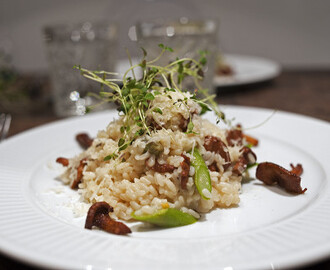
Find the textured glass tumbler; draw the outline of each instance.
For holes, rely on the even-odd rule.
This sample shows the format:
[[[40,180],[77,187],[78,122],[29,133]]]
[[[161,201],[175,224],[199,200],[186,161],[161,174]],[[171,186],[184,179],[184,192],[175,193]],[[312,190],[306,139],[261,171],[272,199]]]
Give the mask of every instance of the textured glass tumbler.
[[[100,89],[100,84],[83,77],[80,71],[73,67],[78,66],[91,70],[99,70],[114,71],[117,57],[117,29],[116,25],[109,23],[95,23],[86,22],[77,24],[48,26],[44,28],[44,35],[49,65],[52,88],[52,97],[56,114],[62,117],[85,114],[88,107],[100,102],[88,93],[98,93]],[[104,107],[96,106],[95,109],[104,109]]]
[[[204,78],[201,84],[204,88],[208,88],[210,93],[214,93],[213,81],[215,66],[215,57],[217,49],[217,37],[218,25],[216,21],[211,20],[191,21],[186,17],[175,20],[164,20],[160,19],[152,21],[142,22],[137,23],[136,30],[137,40],[140,46],[144,48],[148,54],[148,60],[155,58],[160,52],[159,44],[163,44],[172,48],[175,52],[171,53],[166,53],[166,57],[162,57],[158,63],[162,65],[167,65],[170,61],[174,61],[177,57],[182,58],[187,57],[199,60],[200,56],[199,51],[207,51],[207,63],[204,68]],[[183,87],[188,90],[193,91],[195,86],[194,85],[193,80],[185,79]]]

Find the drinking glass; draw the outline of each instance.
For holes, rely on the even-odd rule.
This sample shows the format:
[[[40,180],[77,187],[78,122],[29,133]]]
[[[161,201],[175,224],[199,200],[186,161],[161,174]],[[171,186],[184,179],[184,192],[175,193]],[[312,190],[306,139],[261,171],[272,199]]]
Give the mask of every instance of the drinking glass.
[[[53,25],[44,27],[44,33],[46,48],[49,64],[52,87],[52,96],[56,115],[64,117],[75,115],[82,115],[86,113],[86,108],[99,102],[87,93],[97,93],[100,88],[99,84],[83,77],[78,69],[74,69],[74,66],[79,66],[91,70],[99,70],[114,71],[117,58],[117,35],[118,30],[116,24],[103,22],[99,23],[84,22],[82,23]],[[104,107],[96,107],[96,109],[104,109]]]
[[[165,65],[179,57],[180,58],[187,57],[199,60],[200,56],[199,51],[206,51],[207,63],[204,67],[204,78],[201,83],[204,88],[208,88],[211,93],[214,91],[213,85],[213,81],[215,66],[215,57],[217,49],[217,35],[218,23],[214,20],[190,20],[187,18],[183,17],[178,19],[162,19],[140,22],[136,24],[136,33],[138,44],[148,52],[148,60],[155,58],[160,52],[159,44],[164,44],[164,45],[172,48],[175,52],[166,54],[168,57],[161,58],[158,63]],[[193,91],[194,85],[192,80],[185,79],[183,86],[186,89]]]

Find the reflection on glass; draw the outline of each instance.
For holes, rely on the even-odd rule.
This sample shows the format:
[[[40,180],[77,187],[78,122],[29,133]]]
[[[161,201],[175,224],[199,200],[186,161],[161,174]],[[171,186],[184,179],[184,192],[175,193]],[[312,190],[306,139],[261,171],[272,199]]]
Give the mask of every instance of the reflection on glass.
[[[60,116],[80,115],[85,114],[87,107],[92,105],[96,102],[95,98],[87,95],[90,92],[98,92],[100,88],[98,84],[84,78],[79,71],[72,67],[79,65],[90,70],[114,70],[117,53],[117,27],[109,23],[100,23],[94,24],[90,22],[85,22],[81,24],[46,26],[44,30],[44,35],[46,44],[53,90],[52,95],[56,114]]]

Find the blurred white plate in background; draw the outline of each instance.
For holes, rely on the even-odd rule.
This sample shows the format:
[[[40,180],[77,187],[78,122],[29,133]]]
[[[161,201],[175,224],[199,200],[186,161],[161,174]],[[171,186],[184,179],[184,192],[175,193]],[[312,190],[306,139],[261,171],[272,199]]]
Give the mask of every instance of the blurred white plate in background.
[[[276,62],[268,59],[258,57],[241,55],[228,54],[224,54],[223,58],[233,71],[233,75],[215,75],[213,82],[215,87],[228,86],[236,86],[248,84],[261,82],[273,79],[277,77],[280,73],[281,69],[280,65]],[[118,77],[122,78],[122,77],[130,66],[128,59],[120,59],[116,66],[116,71],[121,75]],[[138,64],[140,60],[139,58],[132,58],[132,64]],[[137,68],[138,69],[134,69],[135,75],[140,76],[141,74],[141,70]],[[133,76],[130,72],[128,76]]]
[[[266,81],[272,79],[276,77],[280,74],[281,68],[279,64],[271,60],[263,58],[251,56],[229,54],[225,54],[224,57],[225,62],[231,67],[233,71],[233,75],[228,76],[222,75],[215,75],[214,80],[214,86],[218,87],[225,86],[237,86],[246,84],[255,83]]]

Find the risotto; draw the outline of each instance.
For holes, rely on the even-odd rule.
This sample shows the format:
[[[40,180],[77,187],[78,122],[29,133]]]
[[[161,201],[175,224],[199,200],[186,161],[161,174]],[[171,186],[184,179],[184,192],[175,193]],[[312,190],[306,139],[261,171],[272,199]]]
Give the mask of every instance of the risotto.
[[[220,154],[206,150],[204,146],[205,142],[205,137],[210,136],[218,137],[226,144],[231,162],[236,163],[241,155],[242,144],[229,146],[226,138],[227,134],[226,130],[222,130],[207,120],[197,116],[201,109],[196,102],[188,102],[189,106],[172,105],[179,99],[190,98],[190,93],[167,92],[169,96],[159,95],[151,102],[151,107],[160,107],[164,114],[155,113],[151,110],[147,115],[158,125],[162,126],[161,129],[152,131],[150,135],[141,136],[128,146],[118,158],[109,160],[103,160],[118,149],[118,142],[122,135],[120,128],[123,124],[124,115],[109,124],[105,130],[99,131],[91,146],[85,151],[70,160],[68,168],[62,178],[65,183],[72,185],[77,176],[77,169],[82,159],[86,162],[83,172],[83,176],[79,185],[79,191],[86,201],[92,203],[100,201],[106,201],[114,208],[114,212],[109,214],[125,220],[131,219],[132,211],[149,214],[166,207],[176,208],[198,217],[200,212],[205,213],[216,207],[229,207],[238,204],[241,185],[242,176],[233,172],[231,167],[224,171],[225,160]],[[216,164],[217,170],[210,172],[212,187],[211,195],[209,200],[203,199],[195,187],[193,178],[194,174],[194,167],[190,166],[188,180],[185,188],[181,188],[181,179],[182,169],[180,165],[184,160],[183,155],[193,159],[191,152],[192,148],[198,148],[207,166]],[[193,116],[194,132],[189,134],[181,130],[180,125],[183,121],[188,121],[189,111],[198,112]],[[162,164],[172,165],[175,169],[171,172],[160,173],[152,167],[157,163]],[[152,142],[156,145],[160,145],[163,150],[158,156],[145,150],[147,145]]]
[[[123,86],[119,86],[97,74],[83,70],[85,76],[101,82],[110,87],[113,91],[102,95],[119,104],[119,117],[98,133],[87,149],[80,154],[68,160],[67,168],[61,178],[64,183],[76,188],[87,203],[106,202],[113,208],[110,217],[125,220],[131,220],[132,216],[153,214],[162,209],[173,208],[199,219],[201,213],[206,213],[215,208],[226,208],[239,205],[242,175],[248,166],[256,163],[256,157],[249,147],[246,147],[247,141],[239,127],[223,129],[201,117],[207,110],[211,110],[210,97],[201,100],[193,93],[181,90],[172,77],[173,67],[179,66],[178,83],[183,60],[167,67],[157,67],[143,60],[139,67],[143,69],[144,78],[138,80],[124,77]],[[190,60],[190,66],[186,65],[182,68],[181,74],[200,74],[199,63]],[[159,77],[163,79],[163,83],[158,83]]]

